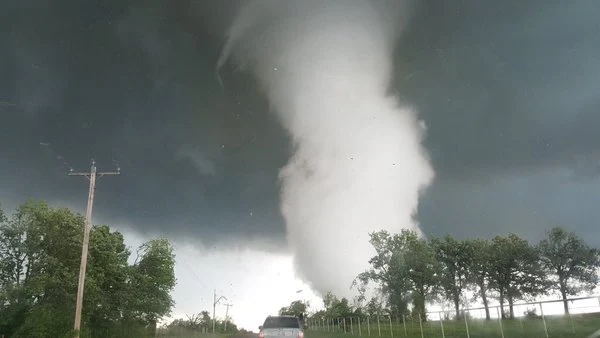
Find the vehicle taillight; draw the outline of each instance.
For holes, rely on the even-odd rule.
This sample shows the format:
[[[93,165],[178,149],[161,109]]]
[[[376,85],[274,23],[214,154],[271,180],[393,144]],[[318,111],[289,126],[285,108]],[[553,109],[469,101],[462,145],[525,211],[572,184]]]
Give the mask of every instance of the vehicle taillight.
[[[300,331],[298,334],[298,338],[304,338],[304,334],[303,331]]]
[[[261,329],[258,335],[259,338],[264,338],[264,331],[262,330]]]

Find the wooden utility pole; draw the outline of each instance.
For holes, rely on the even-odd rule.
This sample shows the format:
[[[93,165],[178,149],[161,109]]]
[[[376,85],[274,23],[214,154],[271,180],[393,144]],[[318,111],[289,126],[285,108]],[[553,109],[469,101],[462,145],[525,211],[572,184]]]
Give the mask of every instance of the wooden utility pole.
[[[92,163],[90,172],[75,172],[72,170],[67,174],[70,176],[84,176],[89,179],[89,189],[86,213],[81,257],[79,275],[77,295],[75,314],[74,325],[75,337],[79,338],[81,325],[81,320],[83,297],[89,245],[90,232],[92,227],[92,221],[91,219],[95,192],[96,180],[105,175],[120,175],[120,168],[113,172],[97,172],[94,159]]]
[[[224,304],[225,307],[226,305],[226,311],[224,327],[224,331],[226,332],[228,319],[229,307],[233,306],[232,304],[228,303]]]
[[[215,332],[216,310],[216,306],[219,302],[221,299],[228,300],[223,296],[221,296],[218,298],[217,299],[216,290],[214,290],[213,299],[213,319],[212,317],[213,325],[213,335]]]

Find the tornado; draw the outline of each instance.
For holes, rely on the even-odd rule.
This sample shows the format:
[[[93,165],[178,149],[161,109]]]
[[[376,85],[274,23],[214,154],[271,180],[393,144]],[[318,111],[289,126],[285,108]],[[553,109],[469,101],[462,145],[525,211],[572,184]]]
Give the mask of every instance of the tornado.
[[[421,233],[416,216],[420,196],[433,180],[434,172],[422,143],[426,133],[425,123],[419,119],[415,110],[398,99],[391,87],[394,74],[393,54],[401,33],[409,18],[410,6],[405,0],[313,0],[291,1],[262,0],[246,2],[238,11],[228,31],[227,39],[217,64],[217,70],[228,62],[253,75],[270,104],[270,109],[288,133],[292,144],[289,162],[278,172],[281,185],[280,209],[285,221],[288,246],[292,254],[297,275],[322,295],[328,292],[345,297],[352,297],[351,285],[356,276],[367,269],[374,251],[369,242],[369,232],[381,230],[393,232],[408,228]]]

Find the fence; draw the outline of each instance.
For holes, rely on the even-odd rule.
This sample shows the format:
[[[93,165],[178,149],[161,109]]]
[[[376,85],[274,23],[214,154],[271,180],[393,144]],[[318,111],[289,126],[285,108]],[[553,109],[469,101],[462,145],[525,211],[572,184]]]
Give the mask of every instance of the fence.
[[[444,338],[457,337],[475,338],[480,337],[500,337],[504,338],[517,337],[586,337],[600,329],[600,297],[585,297],[568,300],[569,315],[564,315],[563,303],[561,300],[530,303],[513,304],[515,319],[508,319],[508,305],[503,306],[507,318],[502,318],[499,305],[489,306],[490,320],[485,320],[485,308],[472,308],[462,309],[459,318],[453,310],[428,312],[426,318],[405,316],[401,317],[382,316],[310,319],[307,322],[310,331],[321,332],[327,332],[327,336],[338,334],[362,337],[421,337],[440,337]]]

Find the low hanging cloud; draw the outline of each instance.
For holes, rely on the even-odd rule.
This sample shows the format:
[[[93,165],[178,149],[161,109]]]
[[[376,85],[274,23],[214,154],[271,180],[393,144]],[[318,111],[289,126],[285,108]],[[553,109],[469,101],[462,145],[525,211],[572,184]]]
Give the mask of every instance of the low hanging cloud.
[[[210,160],[206,154],[199,150],[194,149],[184,148],[179,151],[178,154],[179,158],[185,159],[191,162],[201,175],[216,175],[215,167],[213,161]]]

